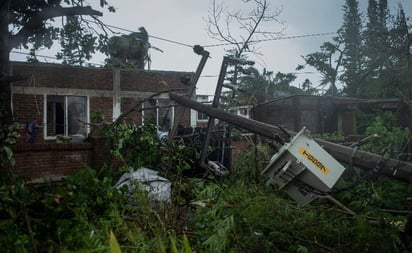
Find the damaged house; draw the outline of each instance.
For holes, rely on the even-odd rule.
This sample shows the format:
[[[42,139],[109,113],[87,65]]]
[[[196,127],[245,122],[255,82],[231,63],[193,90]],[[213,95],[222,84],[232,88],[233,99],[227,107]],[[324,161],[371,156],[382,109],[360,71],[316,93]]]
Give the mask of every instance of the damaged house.
[[[93,135],[86,142],[82,140],[91,135],[91,129],[86,123],[91,121],[92,115],[101,114],[106,122],[111,122],[141,101],[146,100],[152,95],[159,92],[172,89],[179,93],[185,94],[187,86],[180,81],[182,77],[193,76],[193,73],[185,72],[134,70],[77,67],[53,64],[13,62],[11,66],[11,74],[17,76],[24,77],[24,80],[12,83],[12,106],[14,122],[18,123],[21,127],[21,137],[19,141],[14,147],[14,153],[16,161],[15,169],[22,175],[31,179],[50,179],[57,178],[67,175],[84,166],[100,167],[106,161],[105,140]],[[169,130],[173,123],[174,107],[166,107],[171,103],[166,92],[156,97],[143,103],[142,110],[128,114],[128,118],[136,122],[143,122],[148,119],[155,120],[161,130]],[[180,124],[191,126],[190,113],[186,112]],[[69,143],[57,143],[60,138],[64,138]],[[144,110],[151,107],[156,109]]]
[[[346,136],[359,134],[364,131],[365,126],[360,116],[362,114],[373,114],[379,111],[394,115],[399,126],[403,128],[412,127],[411,109],[411,105],[402,101],[401,99],[363,99],[344,97],[320,96],[296,95],[285,97],[255,106],[253,114],[254,119],[263,122],[273,125],[279,125],[289,130],[298,131],[304,127],[308,128],[313,134],[334,133],[340,133]]]

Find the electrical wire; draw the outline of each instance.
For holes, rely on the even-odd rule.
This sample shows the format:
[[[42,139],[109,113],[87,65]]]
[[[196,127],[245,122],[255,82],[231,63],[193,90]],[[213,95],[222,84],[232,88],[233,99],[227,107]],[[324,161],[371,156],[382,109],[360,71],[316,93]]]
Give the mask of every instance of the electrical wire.
[[[293,39],[311,37],[316,37],[334,34],[337,32],[328,32],[326,33],[317,33],[301,35],[289,36],[277,38],[272,38],[250,41],[250,43],[264,42],[269,41],[270,41]],[[193,48],[193,46],[186,43],[181,42],[174,40],[163,38],[158,36],[150,35],[151,34],[147,35],[151,38],[182,46],[186,47]],[[133,33],[137,31],[135,31],[131,30],[112,25],[104,24],[104,26],[122,31]],[[216,47],[232,45],[234,45],[230,43],[222,43],[218,44],[206,45],[202,47]],[[41,55],[35,55],[38,57],[53,59],[58,60],[56,59],[58,58],[49,56]],[[12,53],[19,54],[29,55],[30,54],[26,53],[15,51],[11,51]],[[84,21],[91,22],[97,24],[99,23],[93,20],[87,20],[87,19]],[[97,65],[101,65],[103,64],[91,63],[90,64]]]
[[[253,40],[248,43],[253,43],[271,41],[282,40],[293,39],[311,37],[316,37],[329,35],[336,34],[336,32],[329,32],[325,33],[319,33],[300,35],[289,36],[277,38],[269,38],[267,39]],[[220,46],[233,45],[232,43],[222,43],[218,44],[215,44],[202,46],[205,47],[216,47]],[[237,44],[241,44],[244,42],[240,42]]]
[[[329,35],[336,34],[336,32],[327,32],[325,33],[317,33],[301,35],[287,36],[286,37],[274,38],[263,39],[250,41],[250,43],[255,43],[260,42],[271,41],[280,40],[293,39],[311,37],[316,37]],[[147,35],[152,38],[184,46],[188,47],[193,48],[193,46],[188,44],[169,39],[163,38],[158,36],[150,35],[151,34]],[[112,25],[104,24],[105,26],[119,30],[129,32],[137,32],[132,30],[131,30]],[[202,47],[214,47],[232,45],[234,44],[230,43],[221,43],[219,44],[206,45]],[[96,21],[89,20],[85,20],[90,22],[97,23]],[[241,44],[244,42],[240,42],[237,44]]]
[[[36,54],[35,56],[37,57],[41,57],[46,58],[53,59],[57,60],[57,57],[50,56],[40,55]],[[30,53],[20,52],[12,50],[11,53],[26,55],[30,55]]]
[[[187,47],[193,48],[193,46],[188,44],[173,40],[160,37],[148,34],[149,37],[160,40],[171,43]],[[106,26],[110,28],[114,28],[115,29],[132,33],[137,32],[135,31],[123,28],[116,26],[105,24],[103,25]],[[98,24],[96,23],[98,22],[90,20],[85,20],[85,21],[94,23]]]

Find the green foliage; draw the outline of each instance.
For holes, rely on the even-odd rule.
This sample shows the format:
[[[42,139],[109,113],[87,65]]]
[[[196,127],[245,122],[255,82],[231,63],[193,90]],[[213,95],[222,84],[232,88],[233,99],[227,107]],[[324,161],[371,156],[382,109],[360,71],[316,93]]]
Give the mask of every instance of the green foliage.
[[[90,29],[86,26],[82,24],[82,20],[77,16],[72,17],[66,17],[66,21],[60,33],[60,44],[62,48],[61,52],[57,53],[57,59],[63,59],[62,63],[72,65],[78,65],[82,66],[86,60],[90,60],[97,46],[97,38]]]
[[[110,142],[111,152],[114,156],[122,161],[127,172],[131,168],[137,169],[141,167],[151,168],[162,171],[180,174],[184,171],[189,170],[195,162],[197,154],[192,148],[182,145],[175,144],[169,145],[165,145],[161,143],[157,135],[157,126],[151,122],[146,121],[144,125],[137,125],[133,123],[117,123],[107,128],[103,131],[103,135],[109,137]]]
[[[364,150],[374,153],[382,155],[386,157],[396,158],[400,153],[402,153],[409,137],[409,131],[407,128],[403,129],[395,126],[395,120],[394,116],[390,115],[384,115],[376,117],[374,122],[366,129],[365,134],[367,136],[374,134],[378,134],[379,138],[371,140],[371,141],[361,147]]]
[[[321,134],[318,136],[314,135],[314,137],[322,139],[329,141],[343,141],[344,139],[344,137],[342,133],[340,132],[334,132],[332,133],[325,133]]]
[[[47,184],[39,186],[25,184],[23,180],[17,177],[13,187],[0,186],[0,245],[4,245],[1,252],[34,252],[38,251],[63,252],[118,252],[119,247],[125,252],[151,252],[156,251],[167,252],[169,239],[169,232],[173,230],[180,233],[181,227],[179,217],[181,211],[164,203],[155,204],[148,199],[146,193],[138,190],[126,198],[122,191],[118,191],[112,187],[112,179],[108,176],[98,177],[96,171],[90,168],[85,168],[56,184]],[[190,246],[184,238],[177,240],[177,245],[182,245],[188,253]],[[116,233],[117,243],[114,238]]]
[[[149,48],[151,48],[149,41],[149,35],[144,27],[140,27],[138,32],[130,33],[129,35],[115,36],[111,37],[108,41],[107,45],[103,46],[101,49],[102,52],[109,56],[109,58],[105,59],[106,67],[127,68],[139,69],[143,69],[146,62],[150,60],[148,53]]]
[[[151,124],[141,126],[122,122],[104,130],[111,138],[112,151],[129,166],[145,166],[158,169],[173,180],[172,203],[153,202],[147,197],[147,193],[137,189],[126,197],[123,189],[113,189],[113,178],[106,167],[98,171],[87,167],[57,183],[38,185],[28,185],[18,176],[11,174],[12,184],[0,184],[0,242],[3,252],[184,252],[398,252],[408,248],[408,241],[401,241],[400,233],[392,223],[396,221],[406,221],[406,217],[385,211],[389,209],[400,210],[405,207],[405,200],[412,194],[410,185],[379,178],[340,193],[335,196],[358,215],[349,214],[323,199],[318,199],[303,207],[298,206],[282,191],[264,185],[261,172],[275,151],[267,145],[260,144],[246,151],[235,162],[232,177],[217,181],[184,177],[182,172],[192,167],[197,154],[183,145],[164,145],[158,140],[155,126]],[[387,147],[406,132],[396,130],[387,118],[377,117],[367,131],[384,133]],[[5,148],[2,155],[11,161],[11,148]],[[0,163],[8,169],[9,163]],[[13,143],[11,136],[7,143]]]
[[[88,23],[89,27],[93,25],[84,19],[76,18],[83,15],[84,16],[91,15],[98,16],[103,14],[85,5],[86,1],[81,0],[77,1],[33,1],[15,0],[10,2],[10,8],[11,18],[1,23],[13,29],[10,32],[11,36],[9,36],[11,48],[3,49],[8,50],[22,46],[28,48],[30,44],[32,56],[29,60],[36,62],[35,51],[43,47],[50,48],[56,40],[60,39],[61,45],[63,47],[62,52],[57,56],[64,59],[66,63],[73,64],[82,64],[84,60],[90,58],[96,47],[95,43],[98,38],[100,44],[104,43],[107,37],[103,35],[96,37],[95,32],[97,28],[88,29],[80,24]],[[60,27],[52,22],[54,17],[65,16],[70,13],[67,23]],[[112,13],[115,9],[106,1],[100,1],[100,7],[106,7]],[[24,35],[16,36],[20,30],[24,30]],[[53,15],[49,15],[52,11]]]
[[[273,149],[266,145],[260,143],[254,148],[250,148],[245,151],[240,158],[233,161],[233,167],[232,171],[233,177],[237,177],[241,178],[247,182],[261,182],[262,177],[261,172],[266,166],[271,157],[275,152]]]
[[[18,124],[12,124],[8,126],[1,126],[0,129],[0,184],[7,184],[11,182],[13,177],[12,169],[15,164],[15,160],[13,156],[13,152],[11,146],[16,143],[17,140],[20,136],[18,129]]]
[[[243,91],[238,94],[239,104],[259,104],[273,100],[279,97],[284,96],[297,94],[304,93],[299,89],[291,85],[296,78],[296,74],[288,73],[287,74],[279,72],[274,76],[272,71],[267,71],[265,68],[261,74],[257,69],[251,67],[243,71],[248,73],[240,77],[239,89]]]
[[[117,123],[107,128],[103,135],[110,137],[110,145],[112,154],[126,165],[137,169],[141,167],[155,168],[158,162],[158,153],[160,146],[160,142],[156,135],[156,127],[153,123],[146,122],[146,124],[140,126],[133,123]]]
[[[112,230],[110,230],[110,237],[109,241],[110,249],[110,253],[121,253],[121,251],[120,246],[115,235],[114,234]]]
[[[409,101],[411,97],[410,78],[412,71],[411,65],[410,38],[411,25],[403,8],[400,4],[395,14],[391,14],[388,8],[387,1],[380,1],[374,0],[368,1],[368,5],[366,19],[362,19],[362,13],[359,9],[359,1],[351,0],[346,0],[343,6],[344,11],[343,24],[331,42],[324,42],[320,47],[320,51],[309,54],[304,57],[306,64],[315,67],[322,76],[320,86],[330,85],[325,95],[335,95],[340,94],[337,89],[338,81],[343,82],[343,95],[366,98],[387,98],[400,97]]]
[[[344,11],[343,23],[342,28],[342,36],[344,39],[344,45],[346,53],[344,54],[343,61],[343,66],[346,71],[340,76],[340,80],[341,80],[347,84],[344,88],[344,92],[349,96],[358,97],[360,92],[359,87],[361,84],[363,76],[362,71],[362,66],[364,59],[361,57],[362,53],[362,23],[358,4],[358,0],[346,0],[343,7]]]
[[[239,174],[235,177],[223,182],[199,185],[196,204],[203,203],[196,210],[191,219],[191,228],[195,230],[197,235],[190,240],[197,245],[197,249],[207,252],[401,252],[404,246],[401,242],[395,227],[389,223],[393,220],[406,220],[403,218],[382,213],[381,208],[386,208],[390,205],[398,207],[395,203],[400,204],[402,198],[399,194],[402,188],[393,188],[396,184],[386,192],[382,191],[378,202],[369,201],[369,195],[360,195],[359,190],[347,192],[354,201],[342,195],[338,195],[345,201],[348,200],[350,208],[355,208],[355,200],[362,204],[368,201],[367,208],[359,208],[353,209],[360,214],[354,216],[340,212],[338,208],[321,199],[315,201],[311,204],[303,207],[297,206],[286,194],[271,187],[266,187],[261,182],[257,183],[250,179],[250,170],[249,173]],[[245,165],[250,164],[251,156],[246,156],[238,163]],[[372,216],[377,220],[370,222],[368,216]],[[376,205],[372,213],[371,205]],[[255,151],[247,152],[253,155]],[[385,185],[381,189],[388,189]],[[397,199],[392,195],[398,195]],[[386,201],[386,205],[381,205]]]
[[[104,123],[105,120],[104,115],[102,112],[98,112],[95,111],[91,112],[90,111],[90,116],[91,122],[99,124],[97,123]]]
[[[334,37],[332,42],[324,42],[320,47],[321,51],[313,53],[303,57],[307,65],[314,67],[322,76],[319,86],[323,88],[328,87],[325,94],[334,96],[338,94],[337,83],[339,78],[338,74],[342,66],[344,51],[342,48],[343,41],[339,33],[338,36]]]
[[[397,231],[388,224],[383,223],[377,227],[368,223],[364,217],[354,218],[346,216],[321,202],[305,207],[299,207],[281,194],[273,189],[265,189],[257,185],[247,185],[238,181],[229,183],[217,190],[215,185],[210,185],[200,193],[199,197],[206,203],[206,207],[198,208],[193,218],[192,225],[198,234],[197,243],[205,252],[306,252],[319,252],[323,250],[343,252],[364,252],[365,247],[371,252],[383,250],[386,252],[393,252],[402,247],[396,237]]]

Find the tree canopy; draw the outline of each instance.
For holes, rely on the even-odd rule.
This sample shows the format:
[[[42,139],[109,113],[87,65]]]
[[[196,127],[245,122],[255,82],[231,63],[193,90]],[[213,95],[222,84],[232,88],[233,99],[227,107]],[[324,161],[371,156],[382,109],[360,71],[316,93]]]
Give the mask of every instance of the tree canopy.
[[[127,35],[115,36],[110,37],[107,45],[102,48],[103,52],[110,56],[106,59],[106,64],[108,67],[133,68],[144,69],[145,63],[149,61],[148,51],[151,46],[149,43],[149,35],[144,27],[140,27],[138,32],[134,32]]]
[[[315,67],[322,75],[321,85],[337,86],[337,82],[343,83],[342,95],[365,98],[377,98],[400,97],[410,101],[411,97],[410,81],[412,74],[411,62],[412,46],[412,37],[411,33],[412,27],[408,20],[402,5],[398,5],[397,14],[391,14],[386,0],[369,0],[367,9],[366,20],[363,20],[356,0],[347,0],[343,7],[344,13],[342,26],[333,41],[323,43],[320,52],[315,52],[304,57],[306,64]],[[335,95],[334,91],[325,94]]]
[[[96,37],[95,30],[89,26],[89,22],[82,16],[86,16],[92,19],[101,26],[103,25],[98,18],[104,14],[88,5],[89,1],[79,0],[3,0],[0,4],[0,112],[0,124],[7,125],[11,123],[10,88],[9,82],[18,77],[9,77],[9,55],[12,49],[22,47],[29,48],[35,56],[34,51],[42,47],[50,48],[57,39],[61,38],[61,45],[67,49],[59,55],[63,59],[71,54],[71,59],[77,58],[77,62],[81,63],[86,59],[90,57],[90,53],[94,52],[97,38],[104,40],[104,35]],[[109,11],[114,12],[114,7],[110,5],[104,0],[94,1],[97,8],[108,8]],[[66,17],[66,21],[61,27],[52,21],[59,17]]]

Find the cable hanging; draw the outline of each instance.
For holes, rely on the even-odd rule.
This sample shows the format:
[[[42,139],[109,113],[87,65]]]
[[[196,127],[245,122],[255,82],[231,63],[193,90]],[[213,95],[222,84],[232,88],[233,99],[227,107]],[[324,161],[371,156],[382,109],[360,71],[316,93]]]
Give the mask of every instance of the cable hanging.
[[[263,39],[250,41],[250,43],[264,42],[269,41],[281,40],[292,39],[302,38],[309,37],[316,37],[328,35],[336,34],[336,32],[328,32],[326,33],[318,33],[302,35],[286,36],[287,37],[273,38]],[[216,47],[221,46],[232,45],[232,43],[222,43],[218,44],[215,44],[202,46],[205,47]],[[242,42],[240,42],[236,44],[242,44]]]
[[[148,34],[149,37],[160,40],[175,44],[188,47],[193,48],[193,46],[185,43],[180,42],[173,40],[167,39],[160,37]],[[112,28],[123,31],[132,33],[137,32],[132,30],[131,30],[115,26],[106,24],[103,24],[106,26],[110,28]],[[86,20],[84,21],[96,23],[98,22],[90,20]]]

